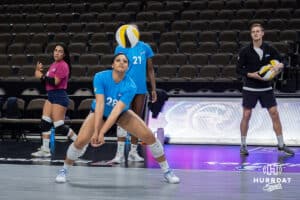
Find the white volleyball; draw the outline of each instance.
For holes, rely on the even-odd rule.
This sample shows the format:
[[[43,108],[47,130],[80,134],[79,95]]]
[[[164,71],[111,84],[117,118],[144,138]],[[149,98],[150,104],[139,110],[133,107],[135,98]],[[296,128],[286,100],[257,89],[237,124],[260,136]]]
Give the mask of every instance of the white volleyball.
[[[138,43],[139,39],[139,35],[140,35],[138,30],[136,26],[127,24],[125,25],[120,26],[116,32],[115,36],[117,43],[121,46],[125,48],[129,48],[133,47]]]

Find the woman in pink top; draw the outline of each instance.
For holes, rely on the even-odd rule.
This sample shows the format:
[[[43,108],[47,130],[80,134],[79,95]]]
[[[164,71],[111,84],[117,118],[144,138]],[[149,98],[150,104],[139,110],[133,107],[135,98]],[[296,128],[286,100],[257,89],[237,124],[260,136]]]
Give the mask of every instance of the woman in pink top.
[[[60,134],[66,135],[73,140],[75,140],[77,136],[74,131],[64,124],[64,120],[68,105],[69,105],[69,99],[66,91],[68,82],[70,75],[71,66],[69,52],[64,44],[56,44],[54,50],[53,55],[54,61],[51,65],[46,73],[43,73],[43,64],[39,62],[37,63],[35,73],[35,77],[40,79],[45,85],[48,96],[43,108],[43,112],[41,121],[40,126],[42,133],[42,137],[43,143],[40,149],[36,152],[32,153],[32,156],[37,157],[50,157],[51,155],[50,148],[49,148],[51,128],[54,124],[55,129],[55,133]]]

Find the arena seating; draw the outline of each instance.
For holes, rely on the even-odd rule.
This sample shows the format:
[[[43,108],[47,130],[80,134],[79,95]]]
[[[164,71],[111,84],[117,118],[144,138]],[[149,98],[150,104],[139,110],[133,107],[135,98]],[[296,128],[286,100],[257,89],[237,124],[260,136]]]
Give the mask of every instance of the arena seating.
[[[74,0],[3,0],[0,6],[0,92],[1,97],[17,96],[25,99],[27,105],[31,99],[43,96],[45,92],[43,88],[33,76],[34,65],[38,60],[48,66],[52,61],[51,53],[56,42],[65,42],[68,46],[72,56],[73,72],[69,87],[69,94],[72,94],[80,88],[92,89],[92,80],[94,73],[108,68],[116,45],[114,34],[117,28],[124,23],[136,23],[139,27],[142,40],[150,44],[155,54],[153,59],[158,87],[171,91],[178,88],[188,92],[194,92],[200,90],[205,90],[221,92],[230,89],[241,90],[241,79],[235,73],[235,66],[239,49],[250,41],[248,28],[250,24],[256,21],[260,22],[266,27],[265,40],[276,47],[285,59],[289,68],[283,78],[292,77],[288,74],[293,72],[297,86],[294,90],[299,90],[300,84],[299,59],[300,6],[297,0],[224,0],[150,1]],[[39,95],[24,95],[23,91],[29,88],[34,88],[39,91]],[[80,101],[75,98],[74,114],[78,108]]]

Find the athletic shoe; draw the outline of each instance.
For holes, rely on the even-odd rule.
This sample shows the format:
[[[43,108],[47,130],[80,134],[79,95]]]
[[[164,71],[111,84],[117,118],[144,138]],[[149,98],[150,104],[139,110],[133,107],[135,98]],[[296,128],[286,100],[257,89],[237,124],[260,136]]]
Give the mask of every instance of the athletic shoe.
[[[294,154],[294,151],[289,148],[285,145],[283,147],[279,147],[278,145],[278,150],[285,153],[286,154],[292,156],[294,156],[295,152]]]
[[[178,184],[180,181],[179,177],[176,176],[170,168],[168,171],[164,173],[164,177],[167,182],[170,183],[174,184]]]
[[[65,168],[61,168],[63,169],[59,170],[58,175],[56,177],[55,182],[60,183],[65,183],[67,181],[66,178],[67,174],[67,170]]]
[[[125,162],[125,160],[124,156],[122,156],[118,154],[112,159],[112,160],[107,163],[111,163],[118,164]]]
[[[244,145],[242,145],[240,149],[240,154],[246,156],[250,155],[249,154],[249,153],[246,146]]]
[[[140,156],[139,155],[137,151],[130,151],[128,155],[128,161],[139,162],[143,162],[144,160],[145,159]]]
[[[43,147],[42,147],[38,149],[38,151],[31,154],[33,157],[43,157],[41,158],[51,157],[51,154],[50,149],[46,149]]]

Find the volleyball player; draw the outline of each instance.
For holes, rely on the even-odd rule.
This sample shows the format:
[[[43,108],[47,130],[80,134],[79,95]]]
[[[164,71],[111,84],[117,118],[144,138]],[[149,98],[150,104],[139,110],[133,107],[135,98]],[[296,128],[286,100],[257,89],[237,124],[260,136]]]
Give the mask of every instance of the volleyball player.
[[[146,125],[142,119],[130,109],[131,102],[136,93],[136,86],[134,82],[126,73],[128,69],[128,58],[123,54],[116,54],[112,63],[112,70],[108,70],[97,73],[94,77],[93,83],[94,87],[95,99],[91,106],[91,111],[80,128],[78,138],[69,146],[63,168],[59,172],[56,178],[56,182],[63,183],[67,181],[67,175],[74,162],[85,150],[85,146],[90,142],[92,146],[97,147],[105,143],[104,136],[107,131],[116,123],[121,127],[128,131],[133,135],[139,138],[148,145],[150,150],[162,169],[164,174],[164,177],[168,183],[179,183],[180,179],[176,176],[170,168],[164,154],[164,150],[162,145],[154,136],[150,129]]]
[[[150,96],[153,103],[157,101],[156,86],[153,63],[152,62],[152,58],[154,54],[149,44],[145,43],[139,40],[136,45],[132,47],[125,48],[121,46],[117,46],[115,50],[115,54],[124,53],[128,57],[129,61],[129,69],[127,73],[133,80],[137,86],[137,90],[131,105],[131,109],[139,116],[143,119],[143,113],[148,92],[147,87],[147,77],[149,81],[151,88]],[[127,131],[126,131],[120,127],[117,127],[117,149],[115,157],[109,162],[116,163],[121,163],[125,161],[124,150],[125,152],[125,142],[127,134]],[[128,154],[128,161],[132,161],[141,162],[145,160],[139,155],[137,151],[138,143],[138,139],[133,135],[131,135],[131,145],[130,150]],[[134,24],[129,24],[137,29],[139,28]]]
[[[53,125],[55,129],[55,133],[69,136],[73,140],[75,140],[77,136],[72,129],[68,126],[64,124],[65,115],[69,104],[69,99],[66,91],[70,74],[71,68],[70,58],[68,50],[64,44],[56,44],[53,53],[54,62],[51,65],[47,73],[43,73],[43,64],[39,62],[37,63],[35,73],[35,77],[41,80],[45,85],[48,97],[44,105],[40,128],[42,132],[42,145],[37,152],[30,154],[35,157],[50,157],[51,154],[49,146],[51,129]]]

